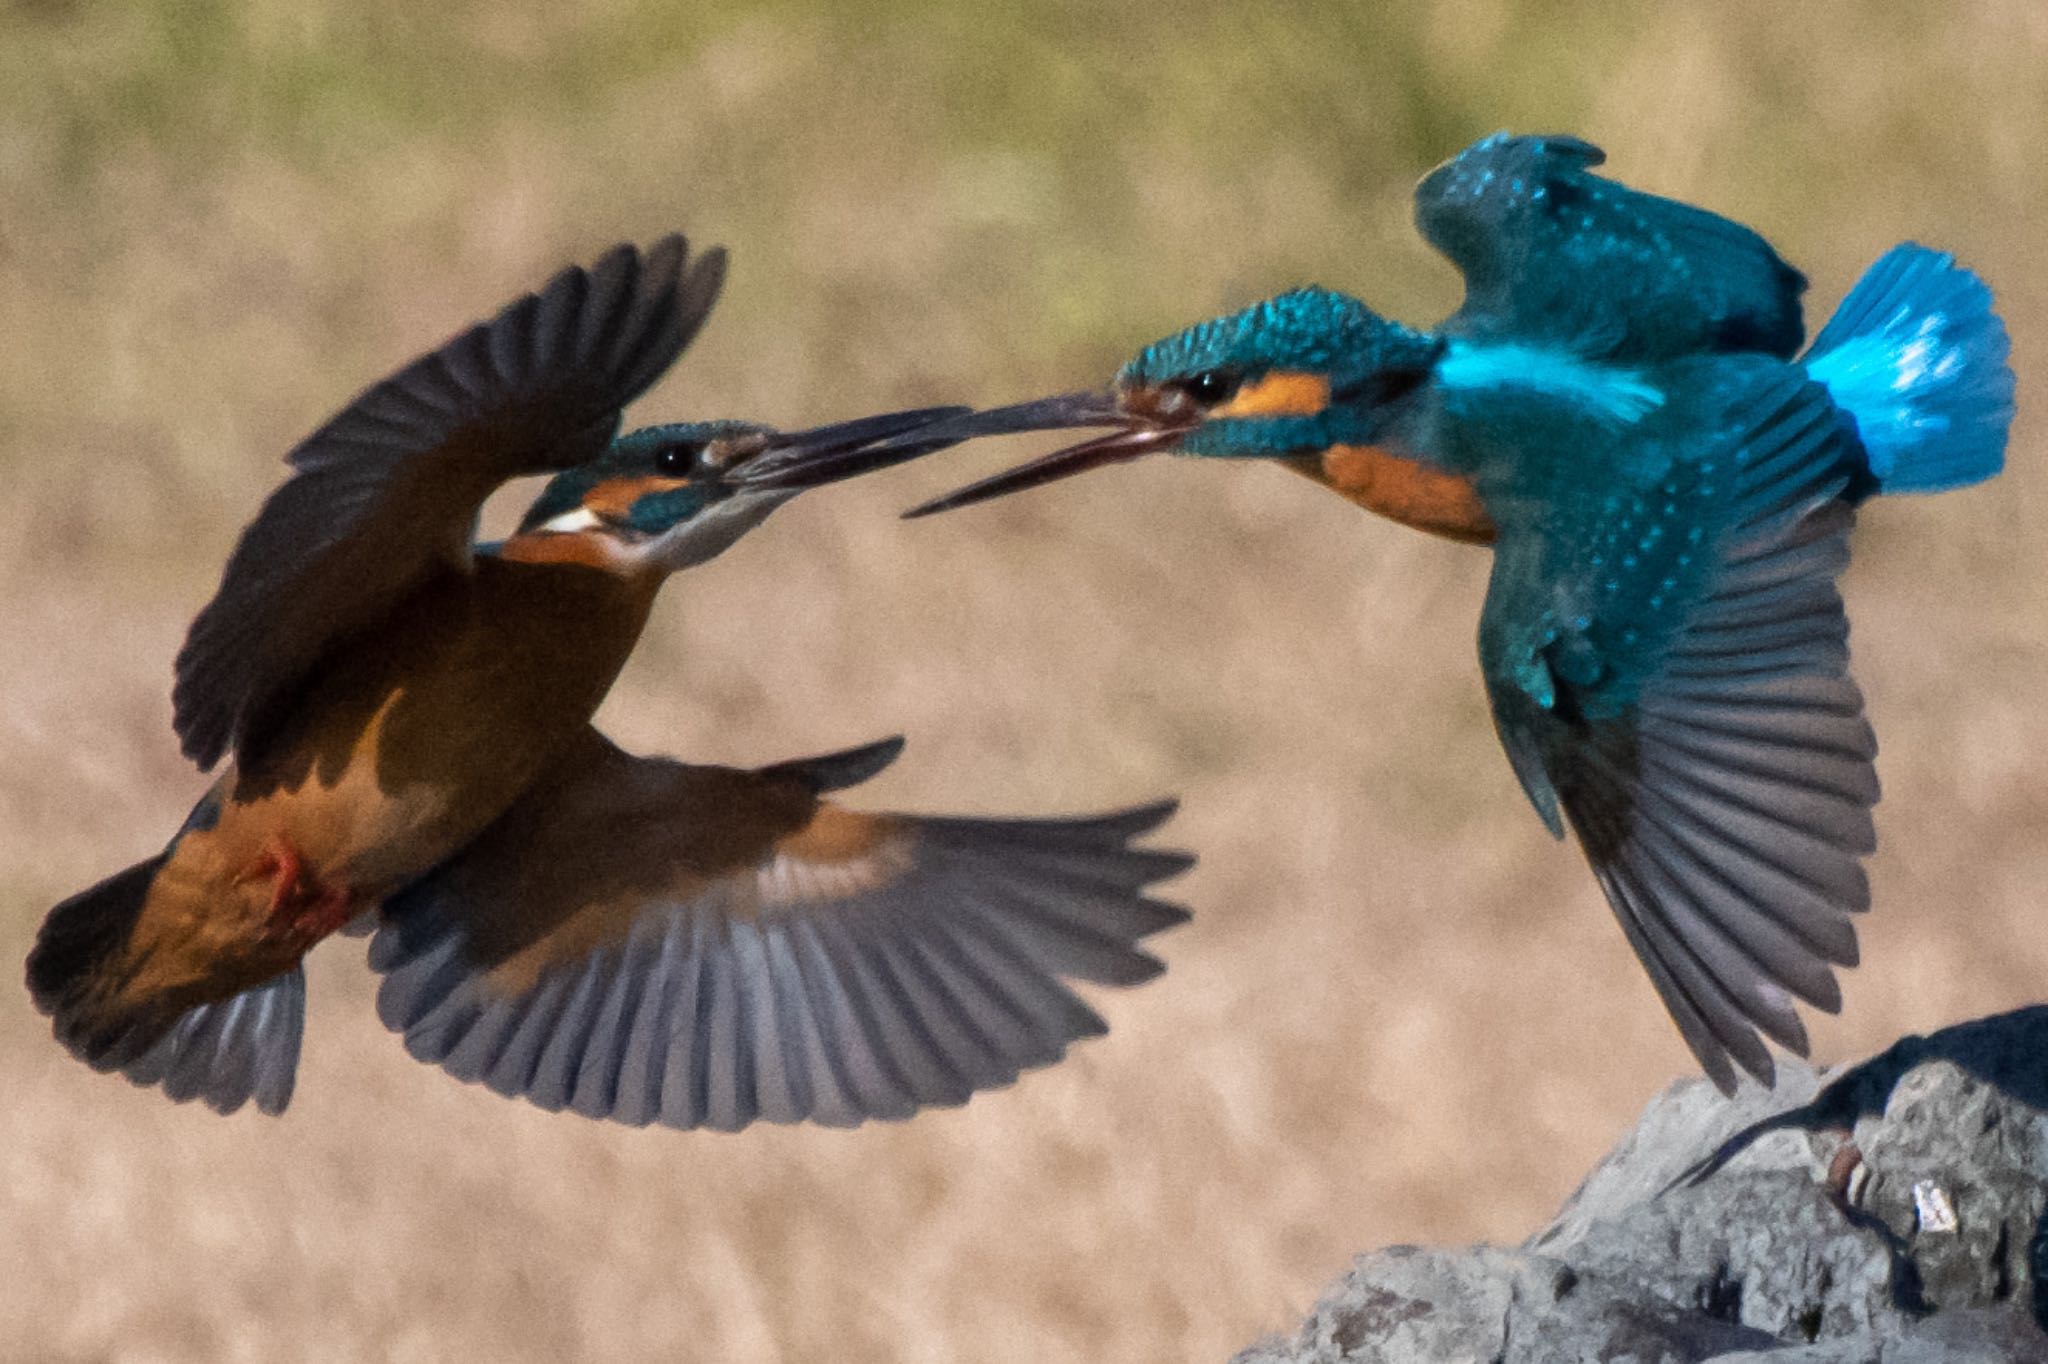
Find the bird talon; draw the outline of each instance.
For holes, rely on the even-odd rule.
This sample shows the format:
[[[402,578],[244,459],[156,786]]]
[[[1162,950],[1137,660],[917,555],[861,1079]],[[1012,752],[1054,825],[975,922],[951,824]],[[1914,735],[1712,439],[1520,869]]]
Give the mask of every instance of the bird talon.
[[[1860,1149],[1852,1139],[1843,1141],[1834,1154],[1823,1181],[1823,1186],[1831,1200],[1844,1211],[1860,1205],[1863,1191],[1869,1177]]]

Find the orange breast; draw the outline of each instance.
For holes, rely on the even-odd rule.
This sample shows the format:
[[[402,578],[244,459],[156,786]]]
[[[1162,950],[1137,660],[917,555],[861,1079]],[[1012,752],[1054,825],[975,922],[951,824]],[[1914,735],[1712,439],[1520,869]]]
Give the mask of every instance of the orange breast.
[[[577,533],[541,533],[516,534],[499,547],[498,556],[505,561],[534,564],[572,564],[622,573],[629,567],[618,550],[617,542],[609,536],[593,532]]]
[[[226,997],[291,965],[309,944],[274,931],[272,851],[286,847],[301,864],[307,892],[345,892],[350,908],[367,908],[465,845],[502,813],[565,746],[580,736],[640,633],[659,582],[484,556],[470,575],[449,575],[430,584],[379,629],[326,661],[301,689],[296,708],[245,767],[240,760],[222,776],[222,803],[213,824],[184,832],[150,889],[123,966],[131,1001],[163,1000],[179,1008]]]
[[[1363,507],[1402,524],[1464,543],[1492,544],[1497,532],[1470,478],[1441,471],[1382,447],[1339,445],[1318,454],[1285,460],[1286,465]]]

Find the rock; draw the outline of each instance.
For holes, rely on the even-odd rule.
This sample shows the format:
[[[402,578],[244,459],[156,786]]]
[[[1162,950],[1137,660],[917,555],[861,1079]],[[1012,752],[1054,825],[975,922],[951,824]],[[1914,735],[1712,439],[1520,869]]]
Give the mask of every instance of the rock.
[[[2043,1359],[2048,1346],[2041,1332],[2024,1313],[2009,1309],[1967,1309],[1936,1314],[1888,1332],[1869,1331],[1805,1345],[1777,1345],[1761,1350],[1744,1350],[1712,1357],[1712,1364],[2026,1364]]]
[[[1468,1360],[1480,1364],[1705,1364],[1967,1364],[2048,1359],[2048,1007],[2041,1006],[1905,1039],[1863,1064],[1819,1075],[1796,1063],[1785,1066],[1773,1091],[1750,1087],[1727,1101],[1702,1080],[1683,1080],[1652,1102],[1634,1129],[1593,1169],[1551,1223],[1521,1248],[1387,1249],[1363,1255],[1324,1296],[1291,1341],[1268,1340],[1238,1355],[1238,1364],[1312,1364]]]
[[[1614,1285],[1586,1280],[1561,1259],[1519,1250],[1482,1246],[1456,1252],[1397,1247],[1361,1257],[1346,1278],[1324,1297],[1292,1344],[1270,1342],[1240,1354],[1237,1364],[1411,1364],[1423,1360],[1487,1364],[1497,1360],[1616,1361],[1700,1360],[1731,1351],[1775,1345],[1773,1337],[1706,1314],[1682,1310],[1642,1294],[1614,1292]],[[1599,1341],[1597,1354],[1575,1343]]]

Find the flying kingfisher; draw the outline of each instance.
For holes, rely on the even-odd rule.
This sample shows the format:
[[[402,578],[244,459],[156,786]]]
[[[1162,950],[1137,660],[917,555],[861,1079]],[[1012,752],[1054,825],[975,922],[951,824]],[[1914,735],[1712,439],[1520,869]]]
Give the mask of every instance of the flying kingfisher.
[[[1775,1069],[1764,1036],[1801,1055],[1808,1045],[1795,1000],[1834,1012],[1841,1000],[1833,969],[1858,960],[1852,915],[1870,904],[1862,858],[1874,848],[1875,742],[1848,667],[1847,625],[1837,587],[1856,505],[1874,494],[1962,488],[1999,472],[2014,404],[2007,338],[1986,286],[1943,253],[1904,243],[1877,260],[1802,356],[1801,276],[1753,231],[1695,207],[1635,191],[1591,172],[1604,154],[1577,138],[1492,136],[1427,175],[1416,192],[1418,228],[1464,275],[1464,303],[1433,331],[1412,330],[1326,288],[1301,288],[1154,342],[1123,367],[1110,388],[992,410],[919,430],[918,440],[1096,425],[1118,428],[914,509],[912,515],[956,507],[1153,451],[1275,459],[1370,510],[1419,529],[1496,551],[1477,644],[1496,729],[1525,792],[1555,837],[1571,824],[1624,931],[1694,1055],[1724,1092],[1741,1068],[1769,1085]]]
[[[201,769],[231,760],[166,848],[51,909],[26,966],[29,989],[64,1044],[92,1066],[215,1108],[282,1111],[292,1094],[304,1017],[303,955],[344,925],[374,925],[380,1014],[416,1057],[535,1104],[628,1123],[735,1129],[757,1119],[850,1124],[963,1101],[1105,1029],[1065,979],[1129,986],[1163,969],[1138,941],[1187,917],[1145,891],[1193,859],[1132,844],[1168,817],[1172,802],[1076,819],[954,819],[856,812],[824,798],[887,767],[900,739],[751,771],[627,754],[590,725],[669,574],[716,557],[799,491],[934,447],[910,438],[887,457],[867,450],[959,408],[891,414],[790,434],[734,420],[655,426],[617,436],[622,409],[667,370],[702,325],[723,281],[724,256],[671,237],[570,270],[368,389],[291,453],[292,472],[245,532],[176,661],[175,730]],[[478,508],[508,478],[555,473],[509,539],[474,544]]]

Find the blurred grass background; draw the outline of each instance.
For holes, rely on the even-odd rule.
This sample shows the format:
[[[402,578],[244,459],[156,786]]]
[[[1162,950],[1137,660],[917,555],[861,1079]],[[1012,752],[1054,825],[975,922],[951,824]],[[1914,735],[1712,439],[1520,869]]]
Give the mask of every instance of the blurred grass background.
[[[1887,786],[1864,959],[1816,1044],[1825,1059],[2048,993],[2042,645],[2048,480],[2033,396],[2048,310],[2038,248],[2048,209],[2048,13],[2031,0],[1869,5],[1512,3],[933,6],[352,0],[13,0],[0,6],[0,503],[0,956],[18,961],[48,903],[157,847],[201,787],[168,734],[169,659],[290,443],[363,384],[575,258],[676,226],[735,249],[727,302],[696,350],[636,415],[821,420],[905,402],[1006,400],[1098,381],[1134,346],[1191,320],[1310,279],[1426,322],[1456,302],[1455,278],[1410,231],[1408,187],[1427,166],[1493,128],[1575,131],[1606,146],[1616,175],[1754,223],[1812,276],[1815,323],[1883,246],[1910,235],[1957,251],[1998,286],[2024,394],[2009,473],[1992,488],[1868,511],[1847,588]],[[756,763],[907,730],[913,745],[868,801],[918,809],[1043,812],[1183,793],[1171,836],[1206,859],[1178,888],[1198,918],[1161,943],[1173,969],[1153,988],[1101,1000],[1115,1030],[1056,1070],[903,1127],[710,1135],[614,1130],[504,1102],[412,1063],[376,1023],[356,943],[322,950],[298,1100],[280,1122],[177,1108],[71,1063],[19,996],[0,1024],[10,1101],[0,1111],[0,1356],[25,1359],[527,1358],[1133,1360],[1212,1358],[1294,1319],[1361,1245],[1526,1235],[1650,1094],[1691,1066],[1574,852],[1548,843],[1495,748],[1470,652],[1485,555],[1412,537],[1272,469],[1161,462],[910,527],[893,511],[1021,453],[989,447],[805,499],[730,557],[677,583],[603,719],[630,746]]]

